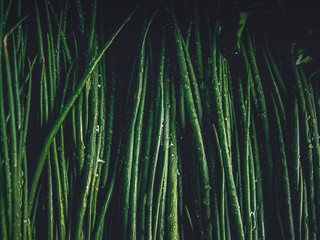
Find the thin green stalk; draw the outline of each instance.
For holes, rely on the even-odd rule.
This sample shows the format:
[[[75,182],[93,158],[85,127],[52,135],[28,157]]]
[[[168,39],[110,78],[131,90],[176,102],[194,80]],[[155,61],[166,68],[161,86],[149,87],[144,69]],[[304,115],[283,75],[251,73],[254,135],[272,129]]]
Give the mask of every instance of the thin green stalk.
[[[304,184],[299,182],[300,178],[299,174],[300,172],[300,166],[299,168],[300,160],[300,133],[298,109],[298,102],[297,98],[294,98],[293,109],[293,125],[292,140],[293,138],[292,147],[292,152],[293,158],[291,175],[292,175],[294,189],[297,194],[299,190],[299,185],[303,185]]]
[[[247,230],[246,239],[252,239],[252,228],[251,207],[252,203],[251,202],[252,198],[251,197],[250,178],[250,174],[249,161],[250,155],[249,151],[250,145],[250,83],[251,79],[250,78],[251,74],[249,74],[247,83],[246,114],[245,126],[244,135],[244,183],[245,205],[246,227]]]
[[[195,232],[192,220],[190,214],[190,213],[187,206],[185,204],[185,209],[188,221],[189,224],[192,232],[192,236],[194,236],[194,232]]]
[[[31,211],[36,191],[41,173],[51,144],[56,134],[71,108],[73,107],[74,103],[81,92],[84,86],[102,57],[105,52],[110,46],[114,39],[122,29],[127,22],[128,22],[135,11],[135,9],[129,16],[111,37],[97,55],[95,59],[92,60],[89,66],[72,94],[59,115],[53,126],[48,134],[43,146],[39,160],[34,175],[31,185],[29,199],[29,208]]]
[[[142,170],[139,181],[140,181],[138,215],[138,220],[139,224],[138,228],[138,232],[140,232],[139,237],[139,239],[144,239],[145,233],[146,208],[146,204],[148,177],[149,166],[151,157],[150,158],[151,153],[152,137],[153,132],[155,132],[154,127],[153,129],[154,117],[154,109],[155,105],[153,101],[150,108],[147,126],[147,131],[145,137],[145,142],[146,140],[144,153],[141,164]],[[152,80],[151,85],[152,83],[151,98],[152,100],[154,96],[154,91],[155,85]]]
[[[3,175],[2,164],[0,164],[0,217],[1,223],[0,227],[1,237],[3,240],[7,240],[8,238],[8,231],[7,233],[8,226],[6,218],[5,204],[4,195],[4,187]],[[2,159],[0,156],[0,161],[2,161]]]
[[[200,17],[198,13],[198,6],[196,6],[195,9],[195,23],[194,21],[195,29],[195,42],[197,61],[197,71],[198,81],[201,83],[199,84],[203,84],[203,69],[202,50],[201,46],[200,29]]]
[[[235,219],[235,223],[237,231],[238,237],[240,239],[244,239],[244,232],[242,220],[238,198],[234,180],[232,169],[232,164],[229,149],[227,136],[225,124],[225,119],[223,115],[223,110],[222,105],[219,88],[217,72],[217,57],[216,36],[214,36],[213,48],[212,59],[212,63],[213,77],[212,81],[214,90],[214,94],[216,105],[218,121],[218,128],[219,138],[221,143],[222,153],[224,163],[223,163],[226,174],[226,179],[228,191],[229,196],[231,204],[231,209]]]
[[[201,126],[202,124],[202,115],[203,115],[202,111],[202,107],[200,94],[198,84],[196,78],[196,74],[195,76],[194,70],[188,50],[186,45],[180,33],[180,37],[182,44],[183,48],[186,59],[185,60],[186,63],[188,68],[188,72],[190,77],[191,82],[195,99],[195,104],[197,111],[198,116],[200,124]]]
[[[114,120],[115,100],[115,95],[116,89],[115,84],[116,80],[115,71],[115,59],[112,64],[112,68],[111,85],[110,87],[111,91],[108,106],[108,108],[109,106],[107,118],[108,116],[107,124],[108,124],[106,132],[107,133],[106,137],[105,150],[105,162],[102,175],[102,188],[105,188],[107,183],[109,169],[111,152],[112,146],[113,132],[114,124]]]
[[[262,240],[266,239],[265,223],[264,206],[263,190],[262,183],[262,172],[259,154],[259,148],[256,130],[255,124],[254,117],[253,113],[251,113],[252,138],[253,151],[255,168],[256,172],[255,173],[256,177],[257,193],[257,210],[256,219],[258,231],[258,235]]]
[[[297,91],[299,107],[301,111],[301,126],[303,141],[300,142],[304,143],[303,148],[301,150],[301,155],[307,159],[308,165],[308,178],[307,183],[308,181],[309,194],[308,201],[310,210],[310,214],[309,223],[311,226],[311,230],[312,234],[317,232],[317,225],[315,192],[314,165],[313,167],[314,162],[312,150],[312,144],[310,126],[308,120],[308,116],[307,105],[305,95],[302,84],[300,75],[297,67],[294,61],[291,56],[291,64],[294,75],[297,85]]]
[[[77,145],[79,166],[78,170],[79,174],[81,174],[83,170],[85,154],[84,146],[84,133],[83,114],[83,94],[81,91],[77,104],[77,110],[76,119],[77,117],[76,125]]]
[[[164,111],[163,77],[164,71],[165,53],[164,40],[164,36],[162,36],[161,52],[160,53],[159,67],[157,81],[157,90],[155,108],[155,120],[157,119],[155,127],[156,131],[154,136],[155,136],[156,141],[154,145],[153,154],[149,172],[148,180],[146,206],[146,232],[145,236],[147,240],[152,238],[152,215],[153,201],[154,189],[156,170],[158,159],[161,140],[161,136],[163,131]]]
[[[21,175],[20,170],[21,172],[21,162],[18,161],[17,142],[17,136],[15,114],[15,106],[12,85],[13,85],[12,81],[8,50],[7,47],[7,36],[5,36],[3,41],[4,47],[4,55],[6,68],[7,80],[7,86],[9,107],[10,119],[10,156],[12,163],[12,193],[13,209],[12,207],[13,213],[13,223],[12,227],[13,227],[12,233],[13,235],[13,239],[20,239],[21,227],[21,208],[20,206],[21,198],[20,194],[21,190],[20,180]]]
[[[114,191],[115,182],[119,173],[120,173],[121,167],[119,169],[120,159],[120,147],[122,144],[123,139],[124,135],[124,131],[122,131],[122,133],[120,137],[118,149],[118,153],[116,158],[114,167],[110,181],[108,187],[107,186],[105,197],[103,201],[101,212],[98,218],[97,223],[93,232],[94,239],[96,240],[102,238],[99,236],[103,236],[104,225],[105,217],[107,211]],[[112,226],[112,224],[109,225]]]
[[[17,122],[16,124],[18,135],[16,135],[20,137],[20,133],[22,126],[22,120],[21,105],[19,91],[19,79],[18,68],[17,45],[15,40],[15,36],[16,35],[12,34],[13,55],[13,82],[14,90],[13,88],[14,93],[14,97],[16,108],[16,118]],[[18,158],[20,159],[21,157],[19,153],[18,154]]]
[[[183,175],[181,157],[181,155],[178,151],[178,160],[177,158],[178,164],[177,174],[178,176],[178,210],[179,218],[178,216],[179,228],[179,236],[181,240],[184,240],[185,235],[184,230],[184,222],[183,224],[184,215],[183,194],[183,181],[182,179]]]
[[[300,164],[299,168],[299,172],[301,172],[300,176],[299,192],[299,196],[298,200],[299,206],[299,220],[298,224],[299,232],[298,231],[299,239],[301,240],[302,238],[302,228],[303,210],[303,205],[308,203],[306,202],[308,201],[303,202],[304,192],[304,181],[302,172],[302,168]]]
[[[303,181],[303,192],[304,192],[303,196],[303,200],[305,204],[304,205],[303,214],[304,232],[303,239],[309,239],[309,216],[308,205],[307,188],[306,183],[307,182]]]
[[[90,117],[90,122],[88,126],[88,130],[86,138],[87,151],[85,153],[85,163],[82,174],[82,178],[83,180],[81,188],[80,198],[79,205],[77,211],[77,217],[75,233],[75,239],[81,239],[85,238],[83,230],[83,225],[85,214],[87,207],[89,193],[91,189],[90,188],[91,182],[94,177],[93,174],[94,165],[95,165],[97,157],[96,148],[96,141],[98,118],[99,101],[98,90],[98,70],[99,69],[95,68],[90,78],[91,80],[91,91],[90,89],[91,97],[91,107],[90,116],[88,113],[88,117]],[[89,211],[89,217],[91,214]]]
[[[8,229],[8,234],[9,238],[11,236],[12,226],[12,191],[11,170],[9,153],[8,140],[6,124],[6,120],[4,102],[4,97],[3,93],[4,93],[3,83],[2,72],[2,68],[0,68],[0,128],[1,158],[3,162],[4,160],[4,177],[6,184],[5,183],[6,192],[5,197],[6,195],[6,212],[8,219],[7,223]],[[1,63],[1,59],[3,58],[0,58],[0,65]],[[1,47],[3,45],[1,44],[0,44]],[[1,52],[0,50],[0,54],[2,54]]]
[[[256,84],[256,88],[258,101],[259,111],[259,115],[262,122],[262,126],[264,135],[264,140],[263,138],[267,164],[267,170],[268,180],[269,194],[272,194],[273,190],[272,191],[273,181],[273,165],[272,152],[270,136],[269,123],[266,103],[263,86],[262,84],[260,75],[253,47],[252,41],[250,35],[248,35],[249,49],[249,54],[252,65],[253,71],[253,76],[254,81]]]
[[[153,231],[153,239],[157,239],[157,232],[162,229],[161,222],[163,223],[160,212],[160,205],[165,203],[166,187],[168,166],[169,152],[169,144],[170,138],[169,140],[170,126],[170,81],[169,77],[165,75],[164,78],[164,111],[163,132],[163,136],[162,153],[159,171],[160,182],[158,190],[158,196],[157,200],[155,204],[154,218]],[[164,236],[161,232],[159,236]],[[159,226],[159,230],[158,229]]]
[[[168,197],[167,201],[168,207],[168,214],[167,212],[168,219],[167,223],[168,227],[168,239],[179,240],[179,236],[178,207],[178,158],[177,146],[176,125],[176,99],[174,85],[174,81],[171,81],[171,98],[170,133],[170,154],[168,174]]]
[[[238,127],[235,110],[234,107],[234,102],[232,102],[232,110],[233,120],[234,132],[233,130],[234,137],[235,151],[235,155],[237,166],[237,172],[238,170],[237,177],[238,193],[239,199],[239,203],[241,211],[242,216],[243,218],[243,211],[244,207],[243,202],[243,177],[241,173],[242,171],[242,164],[240,150],[240,144],[239,135],[243,133],[239,131],[241,131],[244,127],[238,128]],[[243,99],[242,86],[241,79],[239,79],[239,95],[241,95],[240,99],[244,100]],[[244,105],[243,101],[239,101],[242,109]],[[244,114],[240,121],[243,121],[243,118],[246,118]],[[243,123],[241,122],[240,126]]]
[[[257,198],[256,183],[255,168],[254,161],[254,157],[253,153],[252,144],[250,140],[249,143],[249,166],[250,180],[250,184],[251,200],[252,198],[251,205],[251,210],[250,214],[252,223],[252,238],[256,240],[258,240],[258,234],[257,227],[258,229],[257,222]]]
[[[131,184],[132,169],[133,155],[134,145],[135,129],[141,96],[143,80],[144,73],[145,57],[145,42],[148,31],[155,13],[154,13],[145,28],[142,38],[140,53],[139,57],[138,72],[138,77],[137,88],[135,92],[133,103],[133,107],[130,119],[126,149],[126,153],[124,163],[124,177],[123,182],[124,188],[122,193],[123,195],[123,223],[122,230],[123,238],[129,237],[127,235],[128,225],[129,203]]]
[[[280,161],[281,170],[281,174],[283,178],[284,190],[283,188],[284,194],[286,211],[286,224],[288,224],[289,230],[288,228],[289,234],[288,232],[290,239],[295,239],[295,234],[294,229],[293,218],[292,207],[291,198],[291,194],[287,164],[284,141],[282,131],[279,114],[278,111],[274,98],[272,98],[273,100],[275,112],[277,128],[278,132],[278,138]]]
[[[221,182],[220,201],[220,224],[221,222],[220,226],[221,226],[219,230],[220,231],[221,239],[224,240],[226,239],[225,219],[225,176],[225,172],[224,168],[223,161],[222,151],[219,139],[218,133],[214,124],[213,125],[213,131],[214,135],[215,143],[217,147],[218,155],[219,160],[221,169]]]
[[[64,196],[63,189],[61,181],[62,181],[60,171],[57,149],[56,139],[54,138],[52,146],[53,158],[53,167],[57,197],[58,214],[59,224],[59,239],[65,239],[66,235],[65,216],[64,201],[67,201],[67,199],[64,199]]]
[[[131,178],[130,201],[129,206],[130,204],[129,223],[130,239],[137,239],[137,211],[138,191],[139,193],[138,187],[139,165],[139,159],[141,159],[141,153],[143,121],[146,94],[148,74],[148,67],[149,61],[147,56],[145,61],[144,74],[143,79],[143,83],[140,102],[139,107],[135,132],[135,137],[134,142],[135,148],[133,152],[133,158]]]
[[[25,115],[23,131],[23,141],[22,145],[24,146],[22,151],[23,159],[23,174],[24,178],[23,179],[24,183],[23,188],[23,235],[24,239],[31,239],[30,226],[30,219],[28,207],[28,171],[27,158],[26,153],[27,155],[26,143],[28,128],[30,111],[31,101],[32,78],[32,66],[29,59],[28,64],[29,62],[29,84],[28,88],[27,99]]]
[[[174,35],[176,43],[177,52],[180,71],[180,75],[184,85],[184,91],[187,109],[189,117],[191,123],[192,133],[195,143],[197,151],[200,170],[201,185],[204,213],[204,218],[206,225],[206,232],[208,238],[211,238],[212,230],[212,224],[210,218],[211,215],[210,210],[210,182],[208,173],[208,169],[202,135],[198,116],[196,110],[195,105],[192,94],[189,76],[185,59],[182,43],[181,44],[180,32],[175,15],[173,10],[172,10],[171,16],[173,21],[174,27]]]
[[[286,121],[286,115],[285,110],[278,87],[273,73],[271,69],[271,67],[267,57],[267,55],[264,49],[263,48],[263,53],[264,57],[270,77],[272,81],[272,85],[274,93],[274,95],[277,101],[278,107],[279,105],[280,114],[284,121]]]
[[[47,225],[48,223],[47,230],[47,236],[48,240],[53,240],[54,238],[54,222],[53,203],[53,194],[52,179],[51,162],[50,155],[48,155],[47,170],[48,175],[47,179],[48,179],[47,185],[48,189],[47,204],[48,209],[47,214]]]
[[[319,137],[318,122],[313,102],[313,95],[312,88],[309,88],[308,81],[305,74],[303,70],[300,65],[299,69],[301,77],[302,83],[302,87],[304,88],[306,103],[307,111],[310,117],[311,141],[314,156],[315,182],[319,183],[320,179],[320,148]],[[320,184],[315,185],[316,189],[316,215],[318,220],[317,223],[317,229],[320,229],[320,222],[319,224],[320,217]]]

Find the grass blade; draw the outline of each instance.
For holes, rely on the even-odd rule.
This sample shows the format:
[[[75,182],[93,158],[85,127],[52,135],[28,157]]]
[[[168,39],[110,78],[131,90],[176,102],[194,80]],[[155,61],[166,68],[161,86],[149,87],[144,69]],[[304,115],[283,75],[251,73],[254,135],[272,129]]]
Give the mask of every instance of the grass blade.
[[[74,103],[80,94],[84,86],[102,57],[105,52],[110,46],[114,39],[122,29],[127,22],[128,22],[135,11],[133,11],[120,27],[111,37],[100,51],[96,58],[92,60],[90,64],[73,93],[69,99],[66,103],[63,109],[59,115],[53,126],[48,134],[43,146],[39,160],[31,185],[29,199],[29,206],[31,210],[32,207],[37,187],[39,180],[46,158],[49,149],[54,137],[58,131],[60,127]]]

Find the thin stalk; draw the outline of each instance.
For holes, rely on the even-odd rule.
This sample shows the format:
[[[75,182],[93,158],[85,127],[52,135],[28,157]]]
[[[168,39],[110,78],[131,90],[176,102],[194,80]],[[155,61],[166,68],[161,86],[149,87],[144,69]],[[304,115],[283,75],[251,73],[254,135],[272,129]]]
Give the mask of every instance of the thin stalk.
[[[198,116],[196,110],[191,89],[190,80],[185,59],[183,48],[180,37],[181,35],[173,9],[171,15],[173,21],[174,27],[174,35],[176,43],[177,52],[180,71],[180,75],[184,85],[184,91],[187,109],[191,125],[193,135],[197,151],[199,164],[200,168],[201,188],[203,202],[204,214],[204,218],[206,225],[206,233],[208,238],[211,238],[212,230],[212,224],[210,218],[211,215],[210,210],[210,183],[207,164],[206,157],[202,135]]]
[[[1,237],[3,240],[7,240],[8,238],[8,230],[7,232],[8,227],[6,217],[5,204],[4,195],[4,190],[3,185],[4,187],[3,175],[2,164],[0,164],[0,218],[1,222],[0,227]],[[1,162],[2,160],[2,158],[0,158]]]
[[[142,38],[139,61],[138,70],[138,77],[137,88],[135,92],[133,103],[133,107],[130,119],[128,134],[126,149],[126,153],[124,163],[124,171],[123,186],[124,186],[122,194],[123,194],[123,220],[122,233],[124,238],[129,237],[127,236],[128,224],[129,204],[131,184],[132,169],[133,155],[134,145],[135,129],[141,96],[143,80],[144,73],[145,55],[145,42],[148,31],[155,13],[154,13],[145,28]]]
[[[162,230],[161,229],[163,222],[161,218],[160,207],[161,204],[165,204],[165,200],[167,181],[168,164],[169,154],[169,144],[170,138],[169,140],[170,126],[170,81],[168,76],[164,76],[164,111],[163,134],[162,155],[160,160],[162,160],[160,164],[159,173],[160,182],[158,190],[158,196],[157,200],[155,204],[154,218],[153,231],[153,239],[157,239],[157,231]],[[163,237],[163,233],[159,235]],[[158,229],[159,226],[159,230]]]
[[[168,228],[168,239],[172,239],[177,240],[179,239],[178,205],[178,158],[177,147],[176,124],[176,99],[174,85],[174,81],[171,81],[171,98],[170,133],[170,154],[168,174],[168,197],[167,201],[168,207],[168,222],[167,220]]]
[[[250,78],[251,74],[249,74],[247,84],[246,113],[245,127],[244,136],[244,180],[245,206],[246,212],[245,210],[246,220],[246,228],[247,230],[246,239],[252,239],[252,229],[251,206],[251,202],[252,198],[251,197],[250,178],[250,174],[249,161],[250,155],[249,151],[250,145],[250,83],[251,79]]]
[[[231,204],[231,209],[235,219],[235,223],[237,231],[238,237],[240,239],[244,239],[244,232],[242,220],[238,198],[232,170],[232,164],[230,155],[226,130],[225,122],[219,88],[217,72],[217,53],[216,40],[216,36],[214,36],[213,48],[212,59],[212,63],[213,77],[212,81],[214,90],[214,94],[216,105],[218,121],[218,131],[222,149],[222,154],[224,162],[223,164],[226,174],[226,179],[228,191],[229,196]],[[216,28],[215,32],[218,30]]]
[[[301,128],[303,137],[303,141],[300,142],[304,143],[303,148],[301,150],[301,155],[307,159],[308,165],[308,178],[307,183],[308,181],[309,195],[308,200],[310,211],[309,216],[310,214],[309,223],[311,226],[311,230],[312,234],[317,232],[317,225],[315,192],[314,165],[313,167],[314,162],[312,150],[312,144],[310,126],[308,120],[308,116],[307,105],[305,95],[302,84],[301,78],[297,67],[294,61],[291,56],[291,64],[294,75],[297,85],[297,91],[299,107],[301,111]]]
[[[214,135],[215,143],[217,147],[218,155],[219,160],[221,169],[221,183],[220,202],[220,227],[219,231],[221,232],[220,235],[222,240],[226,240],[225,218],[225,173],[223,162],[223,160],[222,151],[219,139],[218,133],[214,124],[213,125],[213,131]]]
[[[307,111],[309,115],[310,119],[311,139],[311,144],[312,144],[311,148],[313,148],[315,176],[315,183],[319,183],[320,179],[320,146],[319,137],[318,122],[314,105],[312,88],[311,87],[309,88],[308,80],[307,79],[305,74],[303,70],[300,65],[299,69],[302,82],[302,87],[304,88],[306,103]],[[320,217],[320,183],[315,185],[316,189],[316,207],[317,225],[317,229],[320,229],[320,221],[319,223]],[[301,87],[300,83],[298,83],[300,88]]]
[[[52,178],[51,163],[50,154],[48,157],[47,167],[48,179],[47,185],[48,189],[47,204],[48,210],[47,215],[48,213],[47,220],[48,225],[47,228],[47,237],[49,240],[53,240],[54,238],[54,222],[53,203],[53,195]]]
[[[162,39],[160,57],[158,74],[157,81],[157,91],[156,89],[157,94],[155,106],[155,114],[157,114],[154,120],[158,119],[157,124],[155,127],[156,130],[155,135],[156,143],[155,141],[152,159],[149,172],[148,180],[146,206],[146,238],[151,240],[152,236],[152,215],[153,201],[154,189],[156,170],[158,159],[161,140],[161,136],[163,131],[164,111],[164,105],[163,82],[164,67],[165,57],[165,53],[164,36],[163,34]]]
[[[262,172],[259,154],[259,148],[256,130],[254,118],[254,115],[251,113],[252,138],[253,151],[255,168],[256,181],[257,189],[257,210],[256,219],[258,231],[258,235],[262,240],[266,239],[265,223],[264,210],[264,203],[262,181]]]
[[[12,192],[13,206],[12,211],[13,209],[13,223],[12,227],[13,227],[12,233],[13,235],[13,239],[20,239],[21,227],[21,208],[20,206],[21,198],[20,194],[21,190],[21,178],[20,180],[21,174],[21,163],[18,159],[17,144],[17,136],[15,114],[15,106],[12,85],[13,86],[10,66],[8,49],[7,48],[7,36],[5,36],[3,41],[4,49],[4,54],[5,62],[7,77],[7,86],[9,106],[10,120],[9,118],[10,124],[10,156],[12,163],[12,187],[13,191]]]
[[[122,29],[127,22],[128,22],[135,11],[135,9],[129,16],[111,37],[97,55],[95,59],[92,60],[87,70],[83,76],[75,89],[73,93],[68,100],[48,134],[43,146],[39,160],[35,172],[31,185],[29,199],[29,208],[31,211],[34,200],[35,195],[42,169],[45,163],[46,157],[53,139],[60,128],[61,124],[62,124],[71,108],[73,107],[74,103],[80,94],[84,86],[102,57],[105,52],[110,46],[114,39]]]
[[[75,233],[75,239],[83,239],[85,236],[83,232],[83,225],[85,214],[87,208],[88,198],[90,190],[91,182],[94,178],[93,173],[94,166],[96,162],[97,157],[96,148],[98,116],[99,103],[98,88],[98,66],[94,70],[91,76],[91,110],[89,115],[90,119],[90,123],[88,126],[88,130],[86,138],[86,144],[88,147],[85,156],[85,164],[83,169],[82,178],[83,180],[81,189],[79,205],[77,211],[77,217]],[[89,217],[91,214],[89,210]]]
[[[197,113],[199,120],[201,126],[202,124],[202,116],[203,118],[201,99],[198,84],[196,78],[196,74],[195,76],[194,70],[188,50],[186,45],[180,33],[180,37],[182,44],[183,48],[186,59],[185,60],[188,68],[188,72],[190,77],[191,82],[195,99],[195,104],[197,112]]]
[[[139,163],[139,159],[141,159],[142,135],[143,124],[143,120],[145,104],[146,93],[148,74],[148,66],[149,62],[148,57],[146,59],[143,79],[143,83],[140,102],[139,107],[137,120],[137,124],[135,130],[136,134],[135,135],[134,143],[135,147],[133,154],[133,158],[131,178],[130,200],[129,227],[130,235],[130,239],[137,239],[137,208],[138,194],[139,190],[138,189]]]
[[[286,211],[286,224],[288,224],[289,230],[288,228],[289,233],[288,233],[291,239],[295,239],[294,225],[293,222],[292,204],[291,201],[291,194],[287,164],[284,141],[282,131],[279,114],[278,111],[274,98],[272,98],[273,100],[275,112],[277,128],[278,132],[278,141],[280,154],[280,158],[281,174],[283,178],[284,190],[283,188],[284,194]]]
[[[9,153],[8,138],[6,124],[6,120],[4,102],[4,97],[3,93],[4,93],[3,83],[2,72],[2,68],[0,68],[0,128],[1,158],[3,162],[4,160],[4,181],[6,182],[5,186],[6,190],[6,194],[2,195],[7,197],[6,198],[6,212],[8,219],[7,225],[8,229],[8,234],[9,238],[11,236],[12,226],[12,189],[11,170]],[[3,58],[0,58],[0,65],[1,63],[1,59]],[[1,44],[0,44],[1,47],[3,45]],[[1,52],[0,50],[0,54],[2,54]]]
[[[262,84],[260,75],[255,55],[253,48],[253,46],[250,35],[248,35],[249,49],[249,54],[252,65],[253,71],[253,77],[255,84],[256,82],[256,87],[258,102],[259,110],[259,115],[261,119],[264,136],[264,144],[267,163],[268,185],[270,194],[274,191],[272,190],[273,182],[273,165],[272,152],[270,136],[269,123],[266,103],[263,86]]]
[[[116,90],[115,85],[116,78],[115,73],[115,63],[113,60],[112,67],[111,85],[110,87],[111,91],[108,106],[109,107],[108,112],[108,117],[107,124],[108,124],[106,132],[107,133],[106,137],[105,154],[105,162],[102,175],[102,188],[106,187],[109,169],[110,159],[112,146],[114,119],[115,98],[115,94]]]

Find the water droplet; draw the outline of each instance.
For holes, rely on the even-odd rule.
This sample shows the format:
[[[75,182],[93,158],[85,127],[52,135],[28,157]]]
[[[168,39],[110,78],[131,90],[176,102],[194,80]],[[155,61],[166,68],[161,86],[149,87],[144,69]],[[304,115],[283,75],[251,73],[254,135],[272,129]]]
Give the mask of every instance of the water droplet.
[[[99,133],[99,125],[97,125],[96,130],[97,133]]]
[[[97,158],[97,163],[103,163],[101,164],[105,163],[105,161],[101,159]]]

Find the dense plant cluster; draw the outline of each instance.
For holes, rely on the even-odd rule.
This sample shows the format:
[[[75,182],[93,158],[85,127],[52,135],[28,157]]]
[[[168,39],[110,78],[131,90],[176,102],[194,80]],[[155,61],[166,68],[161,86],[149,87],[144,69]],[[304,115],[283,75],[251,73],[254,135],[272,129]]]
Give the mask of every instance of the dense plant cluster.
[[[231,1],[204,1],[195,5],[191,1],[150,3],[118,5],[101,1],[35,1],[30,4],[24,1],[0,0],[0,239],[303,239],[317,239],[320,235],[320,153],[319,130],[320,106],[318,49],[313,45],[319,34],[319,27],[304,19],[307,24],[292,26],[291,16],[299,5],[292,9],[280,1],[276,3],[240,3]]]

